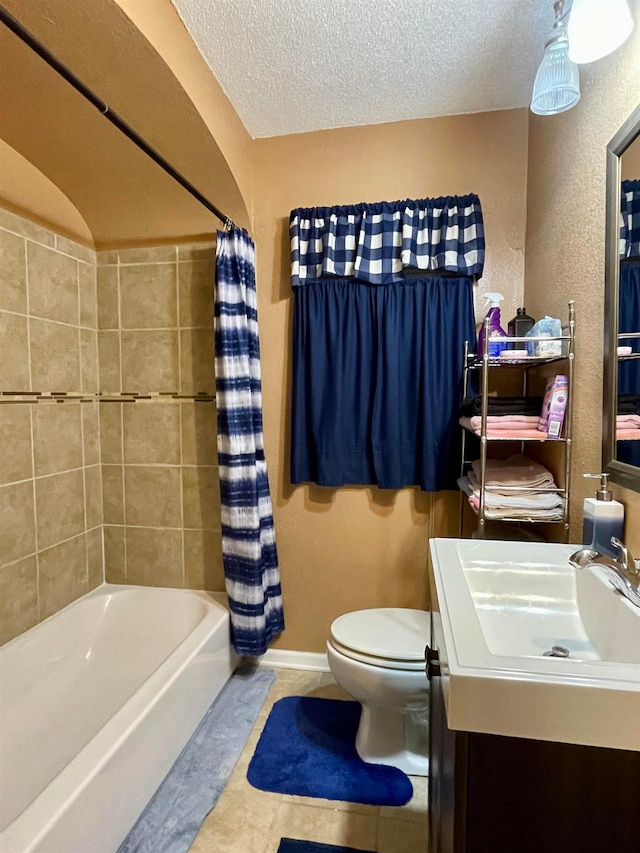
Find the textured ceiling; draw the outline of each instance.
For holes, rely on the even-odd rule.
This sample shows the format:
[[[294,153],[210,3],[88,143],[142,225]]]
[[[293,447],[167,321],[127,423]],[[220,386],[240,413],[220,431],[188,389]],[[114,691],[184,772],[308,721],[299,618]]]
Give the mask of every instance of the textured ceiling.
[[[172,0],[189,32],[251,135],[258,138],[332,128],[528,106],[536,70],[553,20],[552,0],[214,0]]]

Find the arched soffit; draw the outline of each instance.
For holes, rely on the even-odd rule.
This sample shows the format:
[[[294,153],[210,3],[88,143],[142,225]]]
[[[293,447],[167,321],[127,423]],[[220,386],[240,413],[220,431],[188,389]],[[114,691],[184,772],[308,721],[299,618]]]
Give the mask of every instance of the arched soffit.
[[[209,235],[221,223],[141,151],[9,30],[0,25],[0,136],[59,187],[85,218],[98,248]],[[114,0],[91,0],[91,4],[70,0],[2,0],[7,8],[23,25],[222,211],[240,225],[249,226],[248,211],[233,175],[208,127],[168,65]]]
[[[20,154],[0,139],[0,205],[20,215],[24,215],[64,236],[80,241],[84,245],[93,247],[93,237],[88,225],[76,207],[55,184]]]

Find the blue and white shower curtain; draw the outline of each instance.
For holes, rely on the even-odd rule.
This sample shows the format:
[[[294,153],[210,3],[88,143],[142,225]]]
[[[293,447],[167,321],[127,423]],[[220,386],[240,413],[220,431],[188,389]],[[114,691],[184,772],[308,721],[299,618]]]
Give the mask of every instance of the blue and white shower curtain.
[[[216,392],[218,435],[217,441],[221,496],[222,546],[226,588],[230,606],[233,646],[240,655],[261,655],[266,651],[273,638],[284,630],[283,608],[272,509],[263,444],[260,358],[255,277],[255,247],[248,233],[233,226],[230,231],[217,232],[215,312],[214,316]]]

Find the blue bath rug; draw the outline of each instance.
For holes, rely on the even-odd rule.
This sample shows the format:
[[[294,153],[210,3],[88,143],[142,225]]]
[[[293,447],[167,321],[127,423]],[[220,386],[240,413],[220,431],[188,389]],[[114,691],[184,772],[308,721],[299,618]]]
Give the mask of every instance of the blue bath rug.
[[[275,679],[275,672],[269,669],[247,667],[237,669],[211,706],[142,814],[120,847],[117,853],[184,853],[188,851],[205,817],[215,805],[239,758],[271,685]]]
[[[315,842],[296,840],[288,838],[282,838],[277,853],[374,853],[374,851],[363,851],[355,848],[349,847],[331,845]]]
[[[355,741],[361,710],[360,703],[347,701],[295,696],[282,699],[275,703],[266,723],[247,771],[248,782],[258,789],[283,794],[321,798],[375,805],[400,806],[408,802],[414,793],[409,777],[397,768],[363,762],[356,752]]]

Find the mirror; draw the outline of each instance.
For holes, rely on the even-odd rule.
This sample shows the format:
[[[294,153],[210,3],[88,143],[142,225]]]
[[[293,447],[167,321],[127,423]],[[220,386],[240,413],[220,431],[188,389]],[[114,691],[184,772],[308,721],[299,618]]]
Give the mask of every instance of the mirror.
[[[607,196],[606,229],[604,390],[603,399],[603,470],[609,471],[612,481],[640,492],[640,108],[638,106],[607,146]]]

